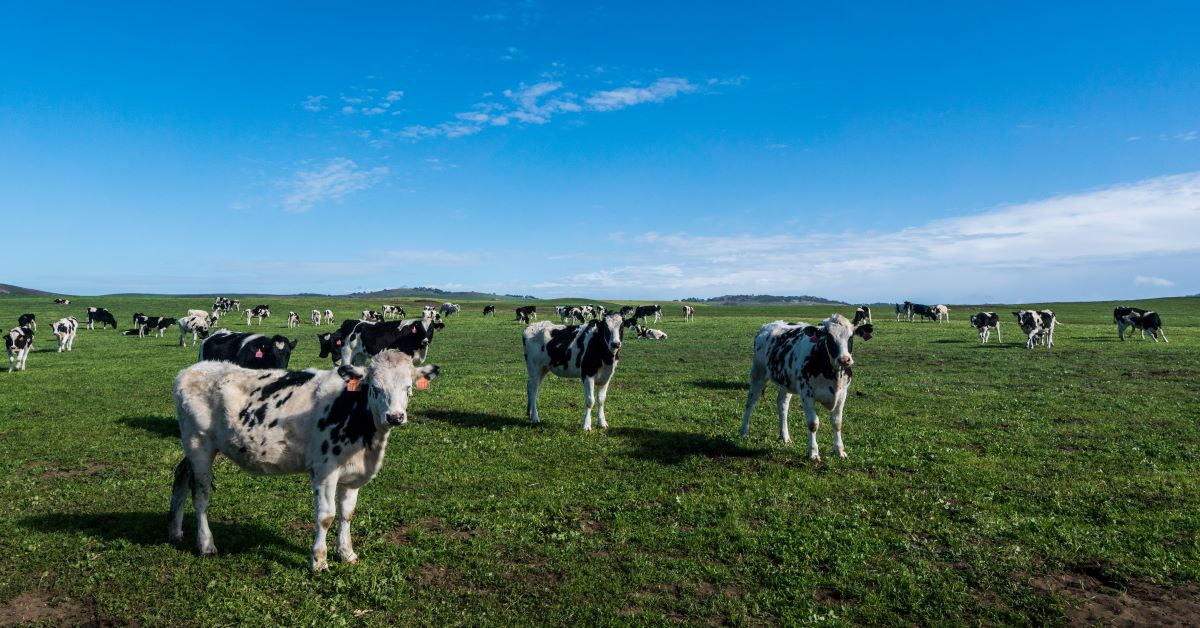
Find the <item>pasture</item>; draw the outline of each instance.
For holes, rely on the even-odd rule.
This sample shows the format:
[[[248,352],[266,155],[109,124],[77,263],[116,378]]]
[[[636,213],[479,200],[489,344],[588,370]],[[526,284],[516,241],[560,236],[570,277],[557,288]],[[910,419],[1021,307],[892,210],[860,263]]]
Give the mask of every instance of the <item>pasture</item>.
[[[209,307],[212,298],[77,298],[67,307],[45,298],[0,298],[0,320],[8,330],[23,312],[36,312],[40,329],[25,373],[0,373],[0,620],[169,624],[459,624],[688,623],[979,624],[1112,620],[1118,612],[1153,623],[1168,614],[1200,611],[1200,298],[1126,302],[1161,312],[1170,344],[1117,339],[1111,303],[1050,304],[1062,323],[1053,350],[1027,350],[1008,307],[1000,307],[1004,343],[982,346],[966,319],[977,308],[953,305],[949,324],[894,322],[891,309],[876,308],[874,340],[855,343],[855,376],[845,414],[846,461],[837,459],[825,410],[818,438],[825,461],[808,462],[802,408],[792,403],[792,444],[779,444],[772,385],[753,418],[750,439],[737,439],[755,332],[777,318],[817,322],[833,307],[697,307],[695,322],[684,324],[677,304],[664,304],[666,341],[626,341],[607,402],[610,429],[583,434],[580,384],[550,376],[540,392],[541,425],[531,429],[525,416],[525,372],[513,303],[500,303],[495,319],[481,317],[482,303],[467,303],[434,339],[428,362],[442,367],[442,377],[412,400],[409,424],[393,431],[382,472],[361,493],[353,530],[360,562],[312,575],[306,563],[313,530],[311,490],[307,476],[253,477],[221,459],[209,513],[220,556],[196,556],[190,505],[183,547],[167,543],[167,512],[173,467],[182,458],[170,389],[175,373],[196,360],[196,348],[180,348],[174,327],[164,339],[125,337],[112,330],[79,331],[73,354],[55,354],[49,323],[92,305],[110,308],[125,329],[133,312],[179,317],[188,307]],[[317,354],[316,328],[306,322],[310,309],[333,308],[339,322],[383,303],[332,299],[243,298],[243,306],[268,302],[273,316],[250,328],[301,339],[290,366],[330,368]],[[304,321],[298,329],[284,329],[288,309]],[[244,317],[233,316],[222,326],[244,331]],[[421,308],[411,300],[397,300],[412,316]]]

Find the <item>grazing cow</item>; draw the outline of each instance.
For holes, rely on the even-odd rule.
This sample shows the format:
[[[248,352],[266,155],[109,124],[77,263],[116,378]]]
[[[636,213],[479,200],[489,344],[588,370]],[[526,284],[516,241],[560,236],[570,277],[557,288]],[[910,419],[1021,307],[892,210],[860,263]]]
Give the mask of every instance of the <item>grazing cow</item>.
[[[950,309],[946,305],[938,304],[931,308],[937,322],[948,322]]]
[[[933,307],[921,304],[911,303],[906,303],[908,306],[908,314],[909,322],[913,321],[915,317],[919,316],[923,319],[934,320],[934,321],[938,320],[938,316]]]
[[[5,343],[9,358],[10,364],[8,372],[20,371],[25,370],[26,359],[32,347],[34,339],[34,331],[27,327],[15,327],[5,337]]]
[[[1162,329],[1162,321],[1160,315],[1153,311],[1147,311],[1139,315],[1132,315],[1131,320],[1134,326],[1139,329],[1143,336],[1146,332],[1150,332],[1150,337],[1157,343],[1160,334],[1164,342],[1169,342]]]
[[[94,329],[94,324],[99,323],[102,330],[107,325],[111,325],[113,329],[117,329],[117,323],[115,318],[106,308],[99,308],[89,307],[87,311],[87,322],[86,326],[90,330]]]
[[[143,325],[139,327],[139,332],[143,335],[148,332],[154,332],[160,338],[164,337],[165,331],[173,325],[177,324],[177,319],[166,317],[148,316]]]
[[[291,340],[279,334],[269,338],[264,335],[246,332],[235,333],[223,328],[210,334],[201,344],[199,355],[200,361],[226,361],[235,363],[245,368],[258,369],[287,369],[292,352],[298,344],[298,340]]]
[[[56,304],[67,305],[71,304],[70,303],[70,299],[62,298],[57,298],[52,301]]]
[[[462,309],[459,305],[447,302],[447,303],[440,304],[439,312],[447,317],[448,317],[459,312]]]
[[[334,366],[341,364],[341,348],[344,343],[343,335],[340,331],[329,332],[318,334],[317,338],[319,342],[319,358],[331,357]]]
[[[632,317],[635,320],[641,320],[644,325],[646,322],[646,318],[653,316],[653,322],[659,322],[661,319],[661,305],[646,305],[644,306],[638,306],[634,311]]]
[[[215,325],[220,320],[220,313],[215,311],[211,313],[206,310],[200,309],[189,309],[186,314],[186,316],[191,316],[204,317],[208,322],[210,327]]]
[[[515,308],[516,320],[528,323],[529,321],[537,319],[537,310],[536,306],[523,306]]]
[[[18,317],[18,327],[27,327],[36,332],[37,327],[36,320],[36,315],[32,313],[28,313],[22,314]]]
[[[78,321],[74,316],[61,318],[52,325],[52,332],[56,337],[58,341],[58,352],[69,351],[73,351],[73,342],[75,338],[78,327]]]
[[[178,320],[177,322],[180,332],[179,346],[184,346],[184,341],[187,334],[191,333],[192,337],[192,346],[195,346],[198,338],[202,339],[208,336],[211,325],[207,317],[191,315]]]
[[[325,309],[323,315],[322,322],[325,324],[334,324],[335,320],[334,312],[330,309]]]
[[[384,322],[384,317],[381,312],[373,310],[363,310],[361,313],[361,320],[372,322]]]
[[[483,308],[483,316],[490,316],[494,317],[496,312],[496,305],[488,305]]]
[[[1131,307],[1119,306],[1114,309],[1113,318],[1118,327],[1119,338],[1123,341],[1124,337],[1124,332],[1127,327],[1137,327],[1134,321],[1138,317],[1145,314],[1147,310]]]
[[[583,386],[585,406],[583,425],[585,431],[591,431],[593,406],[598,402],[598,424],[600,428],[608,428],[604,410],[608,387],[617,367],[625,324],[619,314],[609,314],[605,318],[577,326],[556,325],[549,321],[534,323],[524,329],[522,338],[528,378],[527,389],[527,412],[533,425],[540,421],[537,406],[537,398],[540,385],[548,372],[561,377],[581,378]]]
[[[903,318],[908,319],[911,323],[912,317],[912,303],[908,301],[895,304],[896,320],[899,321]]]
[[[1021,310],[1012,312],[1016,319],[1019,326],[1027,336],[1027,349],[1033,349],[1043,335],[1049,333],[1043,326],[1043,317],[1041,313],[1033,310]]]
[[[347,328],[349,321],[344,322],[341,331],[344,341],[341,347],[342,364],[351,365],[358,359],[368,358],[388,349],[398,350],[409,355],[418,363],[424,363],[435,331],[445,327],[444,323],[427,319],[411,319],[381,323],[359,322]]]
[[[627,319],[635,312],[636,308],[633,306],[625,306],[620,308],[619,313],[623,319]]]
[[[286,319],[286,326],[289,328],[298,327],[300,324],[300,319],[298,315],[295,311],[288,311]]]
[[[664,340],[668,337],[666,333],[659,330],[648,328],[638,325],[636,328],[636,337],[640,339],[655,340]]]
[[[778,386],[777,411],[780,423],[780,437],[785,443],[790,441],[787,416],[792,394],[801,396],[809,430],[809,457],[813,460],[820,460],[816,436],[819,420],[814,407],[818,402],[829,411],[835,434],[834,445],[840,457],[846,457],[841,434],[843,409],[852,377],[852,353],[854,336],[870,340],[873,333],[873,324],[856,325],[839,314],[834,314],[817,326],[800,323],[792,324],[776,321],[763,326],[754,341],[755,353],[750,375],[750,388],[740,433],[744,437],[748,436],[751,416],[769,378]]]
[[[322,318],[322,314],[320,310],[312,309],[310,316],[310,321],[312,325],[316,326],[320,324]]]
[[[403,318],[406,314],[405,310],[402,307],[394,305],[384,305],[382,310],[385,317],[391,316],[398,318]]]
[[[685,319],[685,322],[690,322],[693,320],[695,311],[693,307],[685,304],[682,308],[683,315]]]
[[[212,465],[218,451],[249,473],[268,475],[310,473],[315,501],[316,534],[309,561],[312,571],[328,569],[326,537],[336,514],[340,514],[337,549],[343,563],[357,562],[350,539],[350,522],[354,514],[358,490],[372,480],[381,468],[391,428],[407,423],[407,407],[415,389],[424,389],[438,374],[438,366],[415,367],[408,355],[388,350],[376,356],[366,368],[343,366],[331,371],[250,370],[225,362],[201,362],[181,371],[175,380],[174,395],[185,458],[176,466],[169,517],[168,539],[175,544],[183,540],[182,520],[189,490],[196,513],[197,546],[203,556],[217,553],[206,515],[212,487]]]
[[[995,330],[998,342],[1002,342],[999,326],[999,316],[994,312],[980,312],[969,317],[971,325],[977,329],[980,337],[981,343],[986,344],[989,338],[991,329]]]
[[[853,319],[852,324],[856,326],[863,323],[873,323],[870,307],[865,305],[857,308]]]

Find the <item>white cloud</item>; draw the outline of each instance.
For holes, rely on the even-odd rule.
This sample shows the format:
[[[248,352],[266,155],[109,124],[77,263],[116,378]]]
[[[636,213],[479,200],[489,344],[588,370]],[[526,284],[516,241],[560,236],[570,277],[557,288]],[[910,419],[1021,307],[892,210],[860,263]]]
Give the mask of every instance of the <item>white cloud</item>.
[[[304,99],[301,104],[302,108],[308,111],[317,112],[324,109],[323,101],[327,98],[323,95],[317,95],[315,96],[309,96]]]
[[[339,157],[330,161],[323,167],[317,170],[300,170],[284,185],[288,190],[283,199],[283,206],[290,211],[303,212],[322,202],[340,199],[350,194],[370,187],[388,172],[388,167],[361,168],[352,160]]]
[[[1175,139],[1182,141],[1193,141],[1200,137],[1200,132],[1199,134],[1196,130],[1193,130],[1182,133],[1175,135]]]
[[[598,111],[612,111],[647,102],[661,102],[681,94],[697,91],[697,87],[684,78],[660,78],[647,87],[625,87],[612,90],[598,91],[589,96],[585,101],[589,108]]]
[[[1171,287],[1175,285],[1173,281],[1164,278],[1149,276],[1139,275],[1134,278],[1134,285],[1141,285],[1159,287]]]
[[[404,91],[400,90],[392,90],[387,93],[384,100],[387,102],[394,102],[400,100],[404,95]]]

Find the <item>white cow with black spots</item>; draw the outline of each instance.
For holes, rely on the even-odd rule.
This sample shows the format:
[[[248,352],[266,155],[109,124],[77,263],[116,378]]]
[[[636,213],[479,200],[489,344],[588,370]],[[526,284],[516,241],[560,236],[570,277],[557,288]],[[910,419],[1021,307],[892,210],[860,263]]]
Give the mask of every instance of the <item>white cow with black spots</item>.
[[[73,344],[79,325],[77,319],[73,316],[60,319],[53,324],[52,331],[58,341],[58,352],[60,353],[65,351],[70,352],[73,348]]]
[[[608,428],[604,408],[608,387],[617,367],[625,324],[620,315],[615,313],[579,326],[565,326],[546,321],[534,323],[524,328],[522,336],[527,372],[527,412],[533,425],[540,422],[537,406],[537,398],[540,385],[548,372],[558,376],[581,379],[584,393],[585,413],[582,426],[585,431],[592,430],[592,409],[598,403],[598,424],[600,428]]]
[[[5,337],[5,343],[10,362],[9,372],[25,370],[25,365],[28,354],[32,348],[34,337],[34,331],[27,327],[15,327]]]
[[[182,522],[189,491],[196,511],[197,547],[202,556],[217,553],[207,518],[214,458],[220,453],[249,473],[265,475],[308,473],[315,498],[315,537],[309,561],[313,571],[328,569],[326,538],[336,514],[340,514],[336,550],[344,563],[358,561],[351,542],[350,527],[359,489],[371,481],[381,468],[391,429],[406,423],[409,400],[415,388],[423,388],[438,374],[437,366],[415,367],[407,354],[388,350],[375,356],[367,367],[342,366],[330,371],[249,370],[228,362],[200,362],[179,372],[173,389],[185,458],[176,466],[168,529],[169,540],[177,543],[183,540]]]

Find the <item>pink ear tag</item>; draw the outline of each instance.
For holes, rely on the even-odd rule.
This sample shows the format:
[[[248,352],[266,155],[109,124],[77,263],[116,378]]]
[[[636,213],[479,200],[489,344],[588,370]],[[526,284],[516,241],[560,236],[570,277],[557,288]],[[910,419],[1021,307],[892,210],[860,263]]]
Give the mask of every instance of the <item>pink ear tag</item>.
[[[419,390],[427,390],[430,386],[430,380],[424,377],[420,377],[415,383],[415,387]]]
[[[262,358],[264,354],[263,353],[261,349],[257,349],[254,358]]]
[[[414,324],[411,330],[411,333],[417,333],[417,326],[415,325]]]

